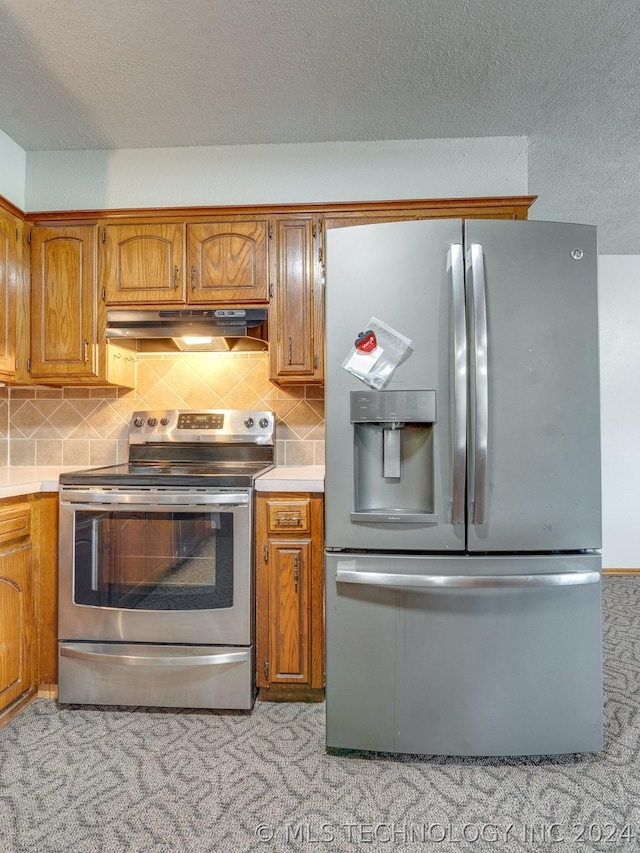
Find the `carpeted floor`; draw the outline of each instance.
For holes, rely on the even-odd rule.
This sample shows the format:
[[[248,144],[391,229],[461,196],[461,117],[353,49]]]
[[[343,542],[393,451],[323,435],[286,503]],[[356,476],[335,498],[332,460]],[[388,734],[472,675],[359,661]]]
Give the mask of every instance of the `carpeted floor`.
[[[367,850],[480,851],[634,851],[640,848],[640,577],[605,579],[605,699],[606,745],[602,754],[529,759],[452,759],[409,756],[339,757],[324,753],[324,705],[258,703],[251,714],[83,708],[58,709],[56,703],[39,699],[0,732],[0,852],[7,853],[26,851],[80,853],[195,851]]]

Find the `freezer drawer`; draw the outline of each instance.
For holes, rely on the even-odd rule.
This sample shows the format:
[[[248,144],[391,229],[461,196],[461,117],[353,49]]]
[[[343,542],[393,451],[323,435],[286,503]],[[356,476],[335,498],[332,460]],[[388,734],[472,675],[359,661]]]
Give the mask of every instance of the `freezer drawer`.
[[[254,699],[252,647],[180,646],[142,644],[59,642],[59,699],[60,703],[222,709],[252,709]]]
[[[442,557],[335,554],[326,554],[327,636],[327,748],[473,756],[545,754],[596,751],[602,748],[601,587],[599,555],[499,557]]]

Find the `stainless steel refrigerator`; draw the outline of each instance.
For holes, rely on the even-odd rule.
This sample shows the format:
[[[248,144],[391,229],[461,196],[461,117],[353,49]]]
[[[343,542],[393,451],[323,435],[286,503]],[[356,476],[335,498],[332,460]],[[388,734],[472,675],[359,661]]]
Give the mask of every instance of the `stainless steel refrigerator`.
[[[596,231],[592,226],[539,222],[437,219],[330,229],[326,235],[326,692],[327,748],[453,755],[522,755],[596,751],[602,748],[600,463]],[[366,342],[373,321],[411,342],[382,387],[374,387],[376,350],[390,349],[376,336],[364,354],[371,371],[351,372],[355,341]]]

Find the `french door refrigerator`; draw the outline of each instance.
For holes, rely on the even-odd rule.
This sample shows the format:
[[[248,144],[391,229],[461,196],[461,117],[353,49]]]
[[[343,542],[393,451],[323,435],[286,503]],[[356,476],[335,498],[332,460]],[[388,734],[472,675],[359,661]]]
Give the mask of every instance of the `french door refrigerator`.
[[[326,233],[326,672],[327,748],[446,755],[522,755],[596,751],[602,748],[601,560],[599,398],[595,227],[529,221],[433,220],[364,225],[331,230]],[[364,334],[374,327],[410,338],[410,345],[380,391],[374,387],[375,361],[390,340]],[[348,370],[357,338],[376,346],[358,377]]]

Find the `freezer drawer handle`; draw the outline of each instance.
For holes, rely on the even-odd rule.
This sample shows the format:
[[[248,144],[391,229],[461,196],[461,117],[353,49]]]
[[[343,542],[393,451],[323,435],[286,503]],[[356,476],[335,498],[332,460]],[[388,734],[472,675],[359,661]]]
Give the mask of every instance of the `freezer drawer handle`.
[[[404,524],[408,523],[425,524],[425,523],[434,524],[438,522],[438,515],[434,513],[411,512],[404,510],[399,510],[395,513],[390,510],[376,510],[371,512],[363,511],[357,511],[350,514],[351,521],[355,522],[374,523],[393,523]]]
[[[134,655],[97,652],[62,646],[60,650],[61,656],[93,662],[101,662],[116,665],[160,667],[218,665],[249,661],[249,652],[242,650],[214,655],[208,654],[172,657],[165,657],[147,656],[140,654]]]
[[[335,580],[340,583],[348,583],[384,587],[405,587],[429,589],[443,589],[524,588],[594,584],[600,582],[600,572],[592,571],[523,575],[502,575],[468,576],[396,574],[358,571],[342,569],[339,563]]]

